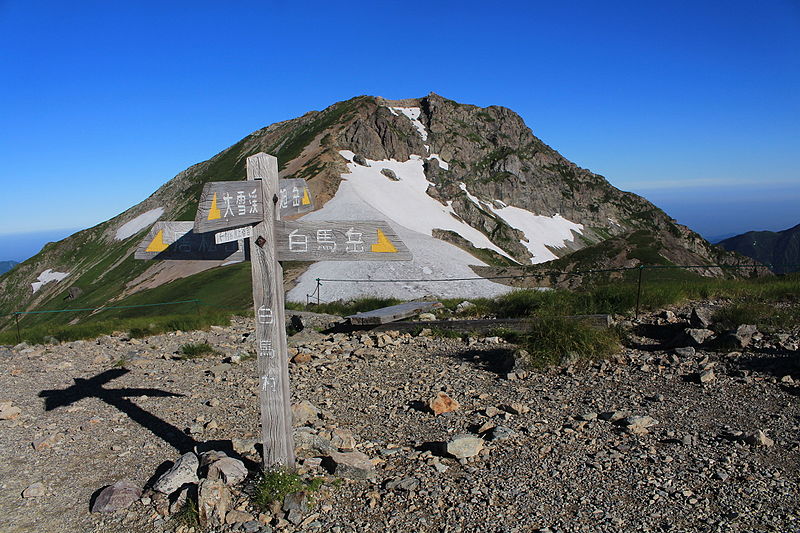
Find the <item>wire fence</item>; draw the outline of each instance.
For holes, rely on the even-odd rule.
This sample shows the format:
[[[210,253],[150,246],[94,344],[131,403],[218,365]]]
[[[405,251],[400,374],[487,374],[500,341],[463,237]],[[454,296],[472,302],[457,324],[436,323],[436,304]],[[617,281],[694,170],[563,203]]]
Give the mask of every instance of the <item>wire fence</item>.
[[[323,284],[332,283],[354,283],[358,284],[369,283],[443,283],[488,280],[519,280],[535,278],[541,279],[550,276],[581,276],[620,272],[637,271],[636,281],[637,287],[635,314],[639,316],[644,270],[687,269],[759,269],[764,268],[773,269],[776,265],[789,269],[800,268],[800,265],[778,265],[756,264],[723,265],[716,264],[712,265],[643,265],[603,269],[592,269],[568,271],[539,271],[528,273],[491,276],[478,276],[454,278],[387,279],[327,278],[316,278],[316,289],[310,294],[306,294],[306,305],[323,303],[321,293]],[[7,317],[14,316],[17,336],[21,338],[19,320],[21,316],[62,313],[87,312],[94,313],[109,310],[119,310],[188,304],[195,304],[195,314],[200,314],[200,306],[209,307],[226,311],[239,311],[243,309],[225,307],[195,299],[182,300],[131,305],[103,306],[91,308],[75,308],[44,310],[16,311],[3,315]]]
[[[773,269],[775,265],[767,264],[746,264],[730,265],[715,264],[711,265],[640,265],[629,267],[622,267],[603,269],[593,269],[566,271],[539,271],[528,273],[509,275],[465,277],[457,278],[393,279],[350,279],[316,278],[316,288],[311,294],[306,294],[306,304],[320,304],[322,300],[321,292],[323,283],[396,283],[400,282],[427,283],[456,282],[487,280],[541,279],[553,276],[582,276],[608,273],[637,271],[637,288],[636,313],[638,317],[641,297],[641,293],[645,270],[683,269],[687,270],[716,268],[723,269]],[[783,267],[798,268],[800,265],[777,265]]]

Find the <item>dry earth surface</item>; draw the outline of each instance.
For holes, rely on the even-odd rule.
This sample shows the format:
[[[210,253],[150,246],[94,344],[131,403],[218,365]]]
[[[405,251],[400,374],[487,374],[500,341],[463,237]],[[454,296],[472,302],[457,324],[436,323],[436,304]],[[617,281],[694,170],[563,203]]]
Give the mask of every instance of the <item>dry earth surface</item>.
[[[496,338],[466,340],[392,334],[320,334],[307,329],[290,339],[291,354],[303,354],[290,364],[293,402],[310,401],[297,409],[300,472],[327,477],[312,506],[300,513],[265,513],[253,508],[248,497],[249,481],[231,489],[235,513],[211,531],[476,531],[499,532],[556,531],[800,531],[800,432],[798,332],[755,336],[751,345],[738,353],[661,349],[657,337],[670,328],[687,326],[679,316],[646,317],[617,359],[509,376],[504,365],[515,348]],[[154,532],[191,530],[159,512],[159,497],[150,490],[126,509],[111,513],[90,513],[91,502],[101,488],[124,479],[146,489],[186,449],[238,451],[253,471],[259,459],[250,445],[260,435],[255,361],[247,357],[252,322],[237,318],[229,327],[135,339],[117,335],[59,345],[0,347],[0,397],[7,420],[0,421],[0,532]],[[373,461],[352,479],[328,473],[315,458],[351,448],[350,433],[357,449]],[[462,434],[481,437],[467,458],[455,459],[442,446]],[[220,353],[196,359],[178,359],[182,344],[211,343]],[[440,391],[461,404],[455,411],[435,416],[427,404]]]

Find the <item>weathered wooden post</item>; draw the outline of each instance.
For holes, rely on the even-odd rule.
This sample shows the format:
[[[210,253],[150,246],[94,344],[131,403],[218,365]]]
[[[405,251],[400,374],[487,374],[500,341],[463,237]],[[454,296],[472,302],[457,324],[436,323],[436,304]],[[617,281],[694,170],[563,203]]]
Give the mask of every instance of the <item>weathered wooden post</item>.
[[[263,449],[263,465],[265,469],[295,466],[288,368],[288,353],[285,326],[283,275],[279,261],[291,260],[298,261],[408,261],[412,254],[385,221],[282,221],[282,216],[303,214],[314,209],[307,183],[301,178],[279,180],[277,159],[263,152],[247,158],[247,181],[207,182],[202,192],[194,222],[162,221],[154,225],[135,253],[136,259],[181,260],[221,259],[227,263],[245,260],[244,241],[249,240],[256,328],[256,342]]]
[[[263,220],[254,227],[250,242],[253,300],[256,313],[256,341],[263,450],[264,468],[273,468],[277,466],[294,467],[294,453],[288,368],[288,354],[285,330],[283,275],[276,253],[275,240],[275,222],[280,219],[277,158],[261,153],[247,158],[247,180],[261,180],[261,200]]]

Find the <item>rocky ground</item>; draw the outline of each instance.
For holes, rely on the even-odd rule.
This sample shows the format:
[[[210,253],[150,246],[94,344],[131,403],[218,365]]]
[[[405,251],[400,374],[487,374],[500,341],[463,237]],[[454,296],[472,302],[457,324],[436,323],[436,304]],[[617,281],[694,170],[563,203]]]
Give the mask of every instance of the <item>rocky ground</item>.
[[[211,526],[212,531],[755,531],[800,531],[800,427],[798,331],[767,335],[745,330],[748,347],[735,351],[711,351],[698,344],[699,327],[688,333],[688,309],[648,317],[631,325],[628,345],[617,359],[512,375],[505,365],[515,348],[496,338],[461,340],[391,333],[323,335],[307,329],[291,338],[291,373],[300,471],[327,479],[307,510],[304,504],[263,512],[253,507],[248,496],[253,482],[227,478],[215,482],[230,500],[222,525]],[[255,361],[247,356],[252,322],[238,318],[230,327],[136,339],[120,335],[50,346],[0,347],[0,521],[2,532],[132,532],[191,531],[170,515],[167,498],[151,488],[170,465],[189,449],[223,451],[255,470],[258,459],[252,446],[260,432]],[[128,479],[134,502],[125,509],[107,513],[90,513],[101,488]],[[220,353],[196,359],[178,359],[182,344],[211,343]],[[686,338],[677,348],[664,345],[677,334]],[[435,416],[428,404],[434,397],[436,410],[455,409]],[[370,460],[358,464],[359,451]],[[208,464],[222,456],[200,458]]]

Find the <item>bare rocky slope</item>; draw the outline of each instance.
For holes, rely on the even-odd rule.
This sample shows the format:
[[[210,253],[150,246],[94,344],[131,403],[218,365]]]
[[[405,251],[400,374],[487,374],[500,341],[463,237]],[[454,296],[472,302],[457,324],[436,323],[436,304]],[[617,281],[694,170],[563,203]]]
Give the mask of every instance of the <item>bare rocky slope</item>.
[[[800,406],[798,396],[800,332],[747,333],[743,348],[730,352],[711,351],[704,345],[670,347],[662,341],[697,324],[686,307],[628,322],[628,346],[613,360],[567,365],[540,372],[509,372],[515,347],[495,338],[460,340],[392,333],[321,334],[307,330],[289,339],[296,439],[301,472],[326,478],[312,506],[294,498],[268,512],[255,508],[250,495],[260,456],[253,445],[259,432],[256,368],[250,358],[252,321],[238,318],[230,327],[214,327],[209,332],[175,333],[138,340],[120,334],[60,345],[0,347],[0,427],[0,530],[7,532],[191,532],[170,511],[170,499],[151,488],[182,452],[221,450],[250,468],[245,482],[228,472],[227,482],[202,480],[227,497],[208,500],[221,523],[207,528],[216,532],[324,531],[341,532],[406,531],[570,532],[577,531],[797,531],[800,524]],[[127,479],[135,496],[116,512],[90,513],[101,488]],[[196,360],[178,357],[184,343],[208,342],[219,352]],[[440,392],[461,404],[455,410],[436,416],[427,405]],[[189,468],[188,486],[197,486],[196,472]],[[222,456],[205,454],[212,464]],[[172,488],[172,501],[184,492]]]
[[[192,265],[135,261],[131,254],[153,220],[193,220],[199,195],[205,181],[243,180],[246,157],[262,151],[278,157],[281,177],[307,178],[319,208],[336,193],[342,174],[347,172],[347,161],[339,152],[347,149],[362,159],[407,161],[413,154],[424,159],[425,178],[431,183],[427,194],[453,207],[453,216],[478,230],[520,264],[530,263],[531,253],[524,244],[525,234],[497,215],[499,208],[513,206],[542,217],[559,216],[584,228],[561,245],[548,247],[557,256],[638,230],[645,230],[702,264],[730,261],[732,256],[713,247],[694,232],[678,224],[644,198],[614,188],[603,177],[576,166],[540,140],[515,112],[498,105],[485,108],[457,103],[432,93],[422,98],[390,102],[379,97],[361,96],[260,129],[208,160],[188,168],[163,185],[146,200],[106,222],[46,246],[39,254],[0,277],[0,314],[29,309],[50,309],[99,306],[122,301],[138,292],[151,290],[174,280],[191,280],[200,271],[221,266],[219,261]],[[453,232],[442,231],[433,236],[457,243],[487,261],[509,262],[493,251],[477,249]],[[83,314],[26,316],[25,321],[82,321]],[[216,278],[221,287],[234,288],[235,269],[221,269]],[[191,296],[192,281],[186,281],[184,295]],[[419,115],[413,120],[405,113],[411,108]],[[32,284],[39,282],[38,290],[32,292]]]

